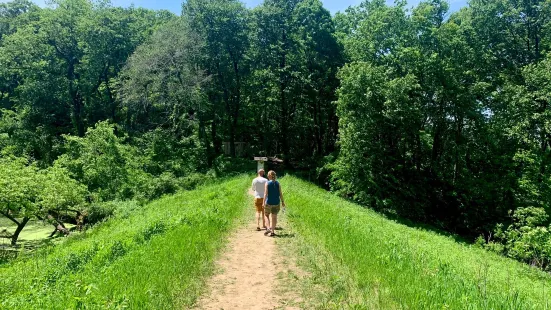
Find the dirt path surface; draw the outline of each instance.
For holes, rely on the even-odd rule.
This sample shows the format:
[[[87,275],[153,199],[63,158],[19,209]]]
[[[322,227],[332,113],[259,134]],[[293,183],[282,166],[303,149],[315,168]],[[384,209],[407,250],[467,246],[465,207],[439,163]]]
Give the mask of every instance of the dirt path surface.
[[[287,270],[286,262],[279,253],[275,238],[264,236],[264,231],[256,231],[256,220],[251,220],[231,236],[226,251],[217,262],[217,272],[208,282],[207,294],[200,299],[197,305],[197,309],[214,309],[218,310],[241,309],[299,309],[288,305],[296,303],[289,299],[298,299],[288,294],[281,294],[278,286],[282,285],[282,276]]]

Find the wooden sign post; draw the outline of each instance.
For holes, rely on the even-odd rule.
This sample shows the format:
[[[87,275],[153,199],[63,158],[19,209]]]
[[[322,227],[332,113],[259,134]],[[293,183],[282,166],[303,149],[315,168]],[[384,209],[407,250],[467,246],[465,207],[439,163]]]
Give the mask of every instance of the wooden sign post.
[[[254,157],[254,160],[257,161],[257,173],[260,169],[264,169],[264,163],[269,160],[268,159],[267,157]]]

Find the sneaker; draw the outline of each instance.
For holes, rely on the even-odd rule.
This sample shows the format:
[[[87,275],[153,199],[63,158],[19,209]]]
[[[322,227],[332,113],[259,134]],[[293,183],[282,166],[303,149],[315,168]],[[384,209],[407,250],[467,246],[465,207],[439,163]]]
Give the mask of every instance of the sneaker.
[[[270,235],[270,229],[267,228],[265,232],[264,233],[264,234],[266,237],[269,233]]]

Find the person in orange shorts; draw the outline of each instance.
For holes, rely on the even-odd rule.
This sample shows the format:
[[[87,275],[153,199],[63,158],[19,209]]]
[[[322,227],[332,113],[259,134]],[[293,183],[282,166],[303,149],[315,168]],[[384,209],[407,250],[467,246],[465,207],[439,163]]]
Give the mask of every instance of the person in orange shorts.
[[[258,171],[258,175],[252,182],[252,189],[254,193],[254,204],[256,211],[257,231],[261,231],[260,226],[260,219],[262,219],[263,228],[266,229],[266,224],[264,214],[264,206],[263,208],[264,198],[265,185],[268,180],[264,176],[265,172],[262,168]]]

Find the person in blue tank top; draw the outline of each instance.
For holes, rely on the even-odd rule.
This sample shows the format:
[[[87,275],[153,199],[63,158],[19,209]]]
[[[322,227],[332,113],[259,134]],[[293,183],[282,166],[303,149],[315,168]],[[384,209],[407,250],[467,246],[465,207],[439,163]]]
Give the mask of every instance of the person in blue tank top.
[[[264,213],[267,218],[269,227],[266,231],[265,235],[275,236],[275,230],[277,223],[277,215],[280,210],[280,203],[285,209],[285,204],[282,192],[280,183],[276,179],[276,173],[272,170],[268,172],[268,181],[265,186],[264,197]]]

